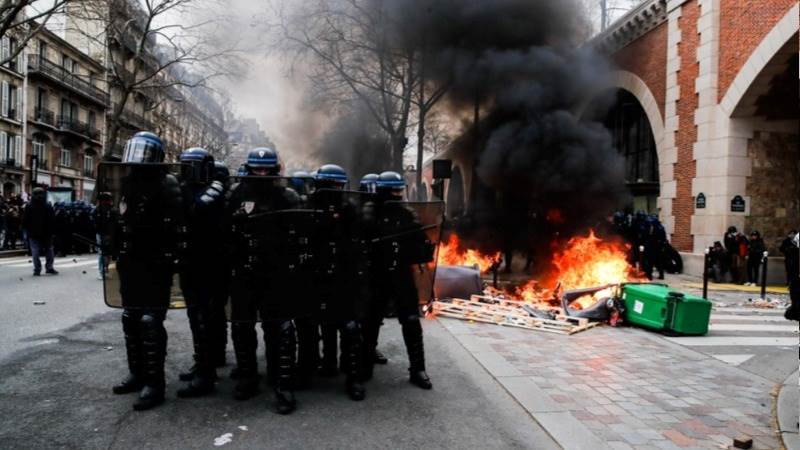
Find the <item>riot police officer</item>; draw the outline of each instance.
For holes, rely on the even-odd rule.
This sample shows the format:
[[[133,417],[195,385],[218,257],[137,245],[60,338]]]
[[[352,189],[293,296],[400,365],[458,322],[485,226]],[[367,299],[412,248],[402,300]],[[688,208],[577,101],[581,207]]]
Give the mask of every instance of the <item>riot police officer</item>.
[[[372,268],[373,292],[370,316],[365,325],[364,337],[365,343],[365,379],[372,376],[372,359],[378,340],[380,326],[388,304],[394,304],[410,362],[409,373],[411,383],[423,389],[432,389],[432,384],[426,372],[422,328],[420,321],[417,290],[412,272],[412,265],[432,260],[433,251],[429,244],[420,224],[412,211],[402,204],[405,183],[401,175],[395,172],[382,172],[376,182],[377,199],[370,214],[374,219],[373,235],[375,244],[372,251]]]
[[[113,389],[115,394],[139,392],[139,397],[132,407],[136,410],[146,410],[163,403],[165,390],[164,363],[166,354],[167,334],[163,324],[169,304],[175,259],[180,246],[182,225],[182,197],[179,181],[160,164],[140,164],[163,162],[165,154],[162,142],[154,133],[138,132],[128,141],[124,151],[123,162],[130,163],[130,173],[120,182],[119,220],[111,240],[112,252],[116,256],[123,310],[122,321],[130,375]]]
[[[292,173],[291,182],[292,187],[299,195],[304,206],[308,201],[309,196],[312,194],[314,185],[314,177],[306,171],[299,170]]]
[[[282,185],[277,180],[280,170],[277,152],[269,148],[256,148],[248,154],[246,166],[248,176],[232,186],[227,199],[227,207],[232,226],[232,243],[231,334],[237,361],[237,381],[234,393],[235,399],[244,400],[258,394],[258,380],[256,353],[257,346],[256,322],[260,314],[264,332],[268,383],[274,386],[278,412],[284,414],[292,412],[297,407],[292,389],[296,346],[294,325],[290,317],[280,317],[270,306],[289,301],[284,298],[275,298],[269,294],[274,288],[270,283],[265,252],[261,241],[265,240],[252,217],[257,217],[269,212],[293,209],[299,207],[299,197],[295,191]]]
[[[214,312],[212,308],[214,288],[219,281],[216,261],[223,248],[221,221],[224,211],[224,200],[225,188],[222,183],[213,179],[214,170],[214,158],[207,150],[200,148],[190,148],[181,153],[180,160],[182,167],[182,185],[185,203],[186,246],[180,269],[180,285],[186,302],[194,349],[194,365],[188,373],[181,374],[181,378],[189,383],[177,392],[178,397],[197,397],[213,392],[216,376],[211,326]]]
[[[364,253],[360,250],[364,246],[361,222],[361,208],[354,196],[359,194],[342,192],[348,181],[346,172],[339,166],[327,163],[318,169],[315,178],[315,192],[311,195],[310,203],[314,209],[322,211],[322,216],[316,256],[319,265],[316,280],[319,296],[319,319],[322,338],[322,367],[319,373],[324,376],[334,376],[338,373],[339,357],[337,350],[337,333],[341,335],[341,368],[346,376],[345,385],[348,396],[355,401],[363,400],[365,396],[361,370],[363,360],[361,320],[365,312],[366,288]]]

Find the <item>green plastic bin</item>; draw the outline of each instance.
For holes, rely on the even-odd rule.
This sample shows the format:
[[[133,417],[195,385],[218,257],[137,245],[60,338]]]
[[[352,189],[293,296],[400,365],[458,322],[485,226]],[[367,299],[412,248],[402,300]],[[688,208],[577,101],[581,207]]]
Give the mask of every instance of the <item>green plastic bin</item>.
[[[677,292],[664,285],[654,284],[628,284],[623,286],[622,297],[626,307],[625,320],[632,324],[655,330],[672,332],[687,335],[705,335],[708,331],[712,303],[705,299]]]

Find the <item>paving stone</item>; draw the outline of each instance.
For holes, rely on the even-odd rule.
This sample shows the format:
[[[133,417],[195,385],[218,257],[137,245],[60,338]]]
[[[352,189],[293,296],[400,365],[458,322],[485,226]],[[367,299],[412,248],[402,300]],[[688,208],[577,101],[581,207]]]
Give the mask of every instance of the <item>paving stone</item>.
[[[618,450],[634,450],[634,447],[630,446],[630,445],[624,442],[618,441],[609,441],[608,444],[611,449]]]

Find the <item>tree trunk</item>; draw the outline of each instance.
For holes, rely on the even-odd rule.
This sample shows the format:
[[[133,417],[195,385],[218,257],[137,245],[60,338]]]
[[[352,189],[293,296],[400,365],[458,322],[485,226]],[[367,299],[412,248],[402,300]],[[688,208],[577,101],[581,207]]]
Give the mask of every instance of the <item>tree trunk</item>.
[[[416,176],[417,196],[417,200],[422,200],[422,189],[424,189],[422,180],[424,148],[425,128],[425,121],[427,110],[422,106],[419,111],[419,120],[417,134],[417,168]]]

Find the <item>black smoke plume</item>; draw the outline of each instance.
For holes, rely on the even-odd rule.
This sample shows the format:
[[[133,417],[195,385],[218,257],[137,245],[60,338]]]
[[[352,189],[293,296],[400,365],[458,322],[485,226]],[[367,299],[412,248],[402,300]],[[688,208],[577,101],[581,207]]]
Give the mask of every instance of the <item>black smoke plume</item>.
[[[582,117],[590,104],[596,118],[599,98],[601,106],[608,99],[601,90],[608,85],[609,65],[585,43],[590,29],[578,0],[368,0],[354,1],[374,16],[389,17],[382,42],[399,49],[413,49],[419,57],[418,68],[429,92],[443,85],[448,89],[441,106],[447,107],[454,117],[470,117],[451,150],[474,161],[473,185],[470,194],[470,214],[463,220],[480,230],[501,231],[507,237],[501,245],[518,247],[531,245],[529,241],[547,242],[546,234],[571,234],[595,225],[627,199],[624,176],[624,160],[613,147],[611,136],[602,124]]]

